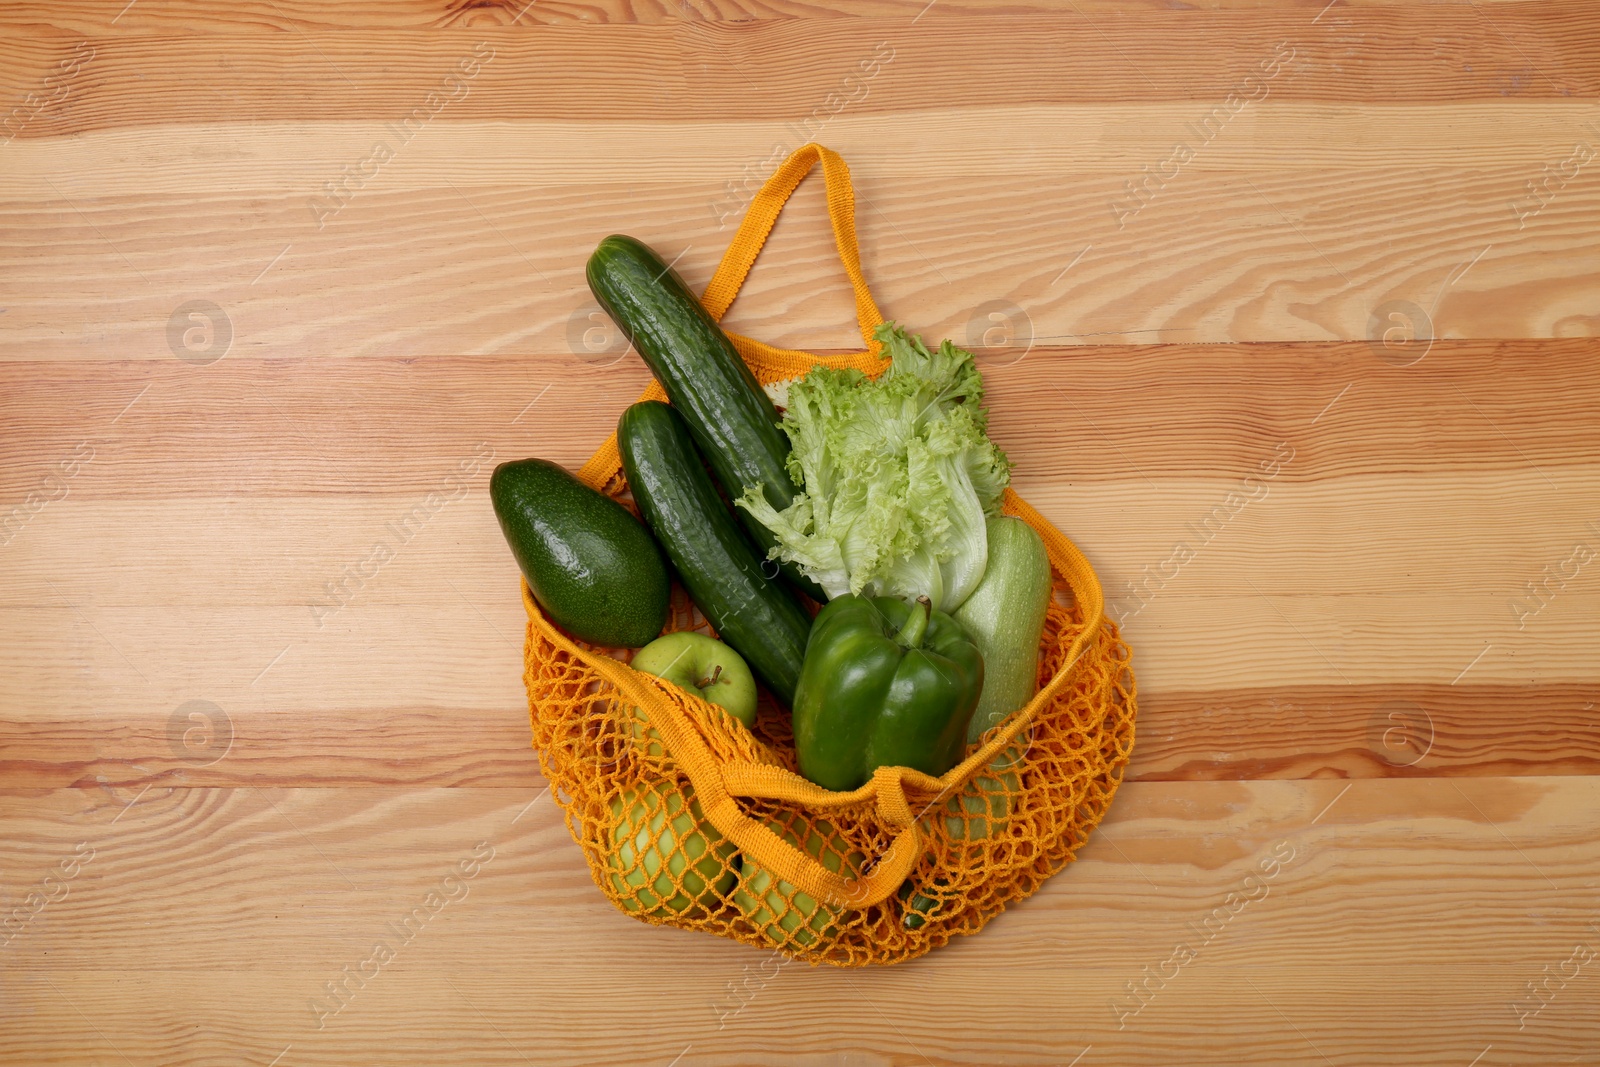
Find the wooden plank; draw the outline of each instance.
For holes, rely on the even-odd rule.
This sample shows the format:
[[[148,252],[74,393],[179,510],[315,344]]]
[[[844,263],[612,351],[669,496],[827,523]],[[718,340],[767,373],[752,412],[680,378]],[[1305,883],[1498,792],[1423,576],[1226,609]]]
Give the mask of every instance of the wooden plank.
[[[510,608],[496,608],[492,617],[462,598],[433,605],[387,605],[357,599],[320,629],[306,602],[280,607],[108,608],[58,601],[47,607],[5,610],[6,629],[33,635],[5,653],[15,675],[6,684],[25,709],[82,708],[134,683],[163,703],[219,692],[301,702],[328,688],[318,671],[342,670],[338,704],[371,708],[409,703],[450,705],[487,694],[504,695],[513,681],[482,682],[480,672],[505,669],[505,655],[516,648]],[[1152,650],[1139,674],[1154,691],[1211,687],[1231,693],[1230,680],[1248,679],[1248,687],[1297,684],[1347,685],[1354,676],[1392,685],[1410,680],[1447,684],[1471,665],[1473,684],[1585,684],[1593,679],[1593,592],[1573,604],[1567,626],[1553,620],[1531,641],[1504,639],[1482,621],[1501,601],[1466,597],[1415,597],[1415,616],[1399,616],[1380,601],[1331,596],[1162,597],[1129,626],[1130,638]],[[87,664],[98,673],[50,705],[39,699]],[[416,650],[478,652],[448,663],[415,662]],[[26,670],[30,655],[53,644],[68,658]],[[287,647],[297,654],[256,687],[250,684]],[[1229,620],[1226,627],[1196,632],[1189,628],[1208,618]],[[1438,631],[1426,640],[1406,624],[1431,623]],[[502,599],[516,606],[515,574]],[[1517,651],[1539,653],[1533,668]]]
[[[1138,744],[1129,774],[1137,781],[1214,779],[1420,777],[1540,774],[1595,774],[1600,768],[1600,682],[1561,685],[1432,684],[1299,686],[1186,693],[1158,690],[1140,699]]]
[[[930,18],[767,19],[752,21],[677,19],[665,24],[323,30],[211,34],[207,50],[186,50],[183,66],[169,62],[182,35],[17,34],[5,51],[9,87],[19,95],[50,81],[50,106],[31,119],[21,136],[41,137],[125,126],[239,120],[398,119],[438,91],[452,120],[561,118],[584,121],[766,118],[774,115],[830,117],[843,107],[872,114],[925,109],[956,97],[965,108],[1048,102],[1092,102],[1261,100],[1450,102],[1593,98],[1600,90],[1600,36],[1573,2],[1505,4],[1491,17],[1469,4],[1345,8],[1321,20],[1305,10],[1160,10],[967,14],[947,9]],[[1449,49],[1418,47],[1444,38]]]
[[[1514,126],[1542,131],[1508,160],[1478,159],[1470,172],[1443,161],[1473,150],[1470,137],[1440,148],[1435,168],[1404,161],[1420,150],[1409,135],[1382,148],[1368,167],[1352,170],[1342,149],[1311,172],[1284,171],[1255,153],[1187,168],[1122,226],[1129,182],[1166,155],[1172,142],[1157,129],[1088,168],[1061,156],[1028,175],[1000,153],[960,175],[900,176],[863,155],[866,140],[910,151],[941,123],[839,120],[826,137],[856,165],[866,274],[883,309],[932,333],[983,336],[987,307],[1002,306],[1039,341],[1054,344],[1368,339],[1390,330],[1431,337],[1594,337],[1600,329],[1592,301],[1600,269],[1594,226],[1600,196],[1592,182],[1570,183],[1539,213],[1518,222],[1528,183],[1588,136],[1575,116],[1555,122],[1489,115],[1416,117],[1434,128]],[[799,143],[779,128],[750,133],[697,183],[656,186],[619,158],[589,185],[527,163],[537,188],[513,188],[503,132],[442,127],[332,215],[323,188],[376,143],[366,132],[344,129],[309,147],[301,134],[218,128],[218,142],[252,147],[234,162],[176,167],[159,143],[190,137],[158,133],[89,138],[8,147],[7,246],[20,263],[1,358],[170,358],[180,306],[207,299],[229,316],[233,352],[267,357],[567,353],[591,322],[581,265],[604,233],[629,232],[661,248],[696,286],[708,280],[774,146]],[[728,324],[786,347],[840,349],[860,344],[817,190],[801,192]],[[990,141],[995,128],[1083,144],[1106,124],[1146,127],[1140,115],[1014,125],[973,115],[972,133]],[[1232,143],[1266,147],[1296,127],[1322,145],[1344,136],[1302,113]],[[506,160],[507,171],[485,188],[458,170],[460,157]],[[179,212],[161,207],[164,198],[199,184],[209,195]],[[111,170],[107,158],[127,155],[130,169],[87,181],[65,175]],[[726,137],[704,127],[672,135],[685,145]],[[590,146],[569,135],[560,151],[590,155]],[[907,153],[899,166],[937,170]],[[1028,198],[1029,213],[1006,206]]]
[[[912,1056],[907,1044],[944,1063],[1065,1063],[1090,1044],[1102,1062],[1166,1064],[1178,1043],[1198,1062],[1466,1063],[1492,1044],[1502,1063],[1576,1056],[1592,1035],[1592,1003],[1573,981],[1517,1029],[1526,983],[1599,938],[1582,895],[1600,858],[1592,831],[1600,794],[1592,778],[1471,781],[1130,784],[1075,864],[976,938],[887,972],[762,967],[762,953],[679,931],[644,927],[610,910],[593,890],[551,802],[525,790],[152,790],[146,794],[66,791],[4,800],[13,830],[1,845],[15,898],[83,845],[94,855],[3,949],[28,976],[12,984],[7,1063],[124,1055],[134,1062],[209,1063],[228,1055],[309,1064],[352,1062],[380,1043],[395,1057],[429,1057],[454,1042],[453,1056],[478,1062],[665,1063],[691,1045],[695,1062],[747,1062],[751,1055],[828,1056],[863,1049],[887,1059]],[[492,857],[322,1028],[310,1002],[415,905],[473,850]],[[1148,969],[1167,973],[1140,1002],[1127,991]],[[630,1004],[626,1042],[619,1044],[615,1004]],[[1186,944],[1196,953],[1186,964],[1166,964]]]
[[[687,21],[740,23],[775,19],[815,21],[824,19],[907,18],[919,24],[923,17],[943,19],[952,15],[1127,14],[1130,10],[1172,15],[1172,6],[1161,0],[937,0],[937,7],[924,0],[549,0],[477,0],[469,5],[450,0],[406,0],[320,4],[310,0],[241,0],[221,12],[200,0],[144,0],[129,6],[122,0],[64,0],[46,6],[16,3],[0,10],[0,26],[31,34],[66,33],[101,36],[191,33],[262,34],[339,30],[489,29],[519,27],[535,32],[546,25],[674,24]],[[1184,10],[1238,10],[1273,15],[1285,13],[1315,21],[1327,5],[1324,0],[1206,0],[1186,5]],[[1341,0],[1341,16],[1375,8],[1407,6],[1399,0]],[[1517,7],[1533,7],[1524,0],[1488,0],[1483,6],[1510,14],[1517,25]],[[1456,5],[1439,1],[1428,6],[1444,10]]]
[[[126,688],[101,691],[96,707],[63,706],[38,719],[22,704],[0,722],[7,740],[0,768],[13,788],[88,787],[99,783],[138,790],[146,785],[364,786],[375,785],[536,787],[540,781],[512,650],[484,661],[494,692],[484,696],[470,690],[432,705],[352,706],[340,703],[343,691],[268,708],[212,686],[193,686],[203,697],[173,695],[152,711],[152,699]],[[1600,764],[1600,732],[1593,709],[1600,704],[1600,682],[1539,685],[1310,685],[1141,694],[1139,740],[1128,776],[1142,782],[1337,778],[1362,779],[1595,774]],[[189,733],[197,724],[185,709],[191,700],[205,700],[226,715],[230,734]]]
[[[1405,596],[1432,595],[1482,603],[1484,632],[1508,637],[1576,623],[1574,599],[1590,593],[1586,545],[1595,548],[1597,535],[1579,516],[1552,517],[1550,489],[1537,479],[1450,476],[1332,479],[1313,486],[1274,483],[1265,497],[1212,514],[1232,490],[1226,482],[1165,481],[1155,494],[1144,483],[1104,482],[1070,487],[1067,471],[1054,480],[1028,479],[1020,483],[1028,498],[1088,552],[1119,615],[1136,618],[1155,600],[1279,593],[1362,596],[1377,605]],[[4,547],[13,578],[0,592],[0,608],[30,608],[92,603],[106,609],[138,608],[154,603],[187,609],[257,605],[306,609],[381,541],[396,551],[378,575],[366,571],[349,601],[396,606],[431,604],[452,584],[473,606],[516,621],[517,597],[514,565],[488,508],[485,464],[464,493],[439,492],[436,509],[425,507],[427,484],[405,493],[369,493],[349,502],[320,495],[152,497],[127,486],[128,498],[77,497],[78,479],[67,482],[67,497],[45,503]],[[1433,515],[1435,535],[1458,565],[1442,569],[1400,536],[1419,505]],[[1472,534],[1486,505],[1507,509],[1515,517],[1477,538]],[[1360,495],[1359,521],[1339,522],[1339,495],[1349,489]],[[1558,471],[1577,492],[1600,492],[1600,475]],[[1304,547],[1312,537],[1327,568],[1305,574]],[[496,454],[497,459],[550,452],[537,444]],[[1174,544],[1193,546],[1194,558],[1173,557]],[[102,542],[106,530],[120,531],[113,545]]]
[[[1520,504],[1593,489],[1600,378],[1590,341],[1439,342],[1416,365],[1396,367],[1373,345],[1198,345],[1058,347],[980,352],[995,438],[1017,464],[1019,486],[1063,518],[1064,529],[1094,531],[1116,523],[1119,538],[1166,515],[1172,525],[1143,533],[1138,552],[1146,555],[1237,489],[1257,503],[1289,492],[1306,521],[1334,522],[1335,490],[1356,489],[1382,509],[1397,492],[1421,492],[1465,527],[1476,499]],[[0,415],[13,430],[0,442],[0,499],[22,498],[63,462],[78,464],[68,486],[74,500],[411,495],[438,489],[451,474],[534,453],[571,465],[582,463],[650,380],[640,360],[619,350],[592,364],[565,351],[531,359],[222,360],[201,369],[178,360],[0,364]],[[1580,509],[1547,535],[1552,548],[1598,517]],[[1495,545],[1521,545],[1524,533],[1490,533]],[[1117,494],[1114,508],[1090,507],[1097,494]],[[66,405],[83,415],[74,425],[57,417]],[[1124,508],[1144,509],[1136,524],[1118,518]],[[1393,509],[1379,522],[1401,523],[1405,513]]]

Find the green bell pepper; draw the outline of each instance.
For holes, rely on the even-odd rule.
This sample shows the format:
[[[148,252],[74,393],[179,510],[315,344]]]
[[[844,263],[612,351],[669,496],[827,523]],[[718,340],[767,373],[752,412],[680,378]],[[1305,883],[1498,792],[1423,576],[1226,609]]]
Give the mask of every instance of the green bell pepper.
[[[862,786],[879,766],[908,766],[937,777],[959,762],[965,747],[967,726],[979,699],[983,682],[983,661],[977,648],[953,617],[932,609],[926,596],[911,605],[892,597],[869,598],[846,594],[832,599],[814,619],[793,707],[793,727],[800,771],[808,779],[828,789],[846,791]]]

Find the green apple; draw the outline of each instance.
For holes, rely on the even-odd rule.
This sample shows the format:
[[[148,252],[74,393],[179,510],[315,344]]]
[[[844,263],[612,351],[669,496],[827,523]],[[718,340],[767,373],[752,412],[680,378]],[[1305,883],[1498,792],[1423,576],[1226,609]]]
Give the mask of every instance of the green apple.
[[[970,786],[949,799],[944,807],[944,821],[947,834],[952,841],[978,841],[1003,832],[1010,818],[1015,798],[1022,793],[1019,773],[1024,755],[1020,747],[1012,745],[995,758],[986,770],[975,776]]]
[[[736,847],[706,821],[701,806],[688,787],[668,782],[626,789],[611,801],[612,824],[609,879],[625,910],[650,914],[699,915],[715,908],[733,885]]]
[[[744,659],[729,646],[706,635],[692,631],[679,631],[662,636],[640,649],[631,662],[635,669],[667,680],[723,708],[747,727],[753,725],[756,711],[757,693],[755,681]]]
[[[741,859],[741,884],[734,896],[735,904],[745,918],[775,945],[807,948],[834,935],[844,911],[819,901],[790,883],[778,878],[744,854]],[[809,831],[803,845],[795,832],[770,822],[768,826],[790,843],[800,847],[834,873],[856,874],[865,862],[860,852],[852,852],[827,821],[818,820]]]

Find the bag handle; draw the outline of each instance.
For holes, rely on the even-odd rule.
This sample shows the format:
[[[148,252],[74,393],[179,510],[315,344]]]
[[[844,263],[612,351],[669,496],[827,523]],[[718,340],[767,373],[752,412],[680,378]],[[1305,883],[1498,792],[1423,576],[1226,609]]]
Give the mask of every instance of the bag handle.
[[[858,324],[867,352],[824,362],[853,366],[876,375],[884,362],[879,355],[881,345],[873,335],[884,320],[862,275],[854,217],[854,193],[847,165],[835,151],[811,142],[792,153],[757,193],[700,300],[714,321],[720,321],[738,294],[789,197],[818,162],[822,163],[829,215],[840,257],[855,294]],[[810,353],[779,349],[729,331],[729,337],[745,360],[759,359],[789,367],[798,377],[819,361]],[[579,481],[603,491],[621,469],[620,456],[614,431],[577,473]],[[659,382],[652,379],[641,400],[666,400],[666,395]]]
[[[813,141],[794,151],[756,193],[746,214],[701,299],[713,320],[720,321],[738,294],[789,197],[820,161],[822,165],[829,216],[840,257],[854,291],[859,329],[869,352],[876,354],[880,346],[873,335],[883,318],[862,275],[855,223],[855,200],[848,167],[837,153]]]

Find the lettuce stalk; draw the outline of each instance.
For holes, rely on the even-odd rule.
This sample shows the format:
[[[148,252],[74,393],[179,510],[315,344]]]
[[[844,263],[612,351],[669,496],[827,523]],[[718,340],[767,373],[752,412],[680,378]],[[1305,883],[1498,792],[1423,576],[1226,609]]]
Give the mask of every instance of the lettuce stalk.
[[[757,487],[747,487],[736,503],[772,531],[777,540],[769,556],[795,564],[831,597],[845,594],[929,597],[934,607],[949,612],[961,604],[982,579],[987,563],[986,517],[996,514],[1011,471],[1007,457],[987,437],[981,378],[971,354],[945,340],[935,352],[892,322],[876,331],[892,364],[876,381],[855,370],[818,367],[789,387],[782,427],[790,440],[789,473],[803,490],[783,511],[774,510]]]

